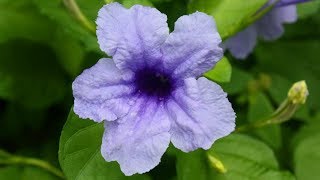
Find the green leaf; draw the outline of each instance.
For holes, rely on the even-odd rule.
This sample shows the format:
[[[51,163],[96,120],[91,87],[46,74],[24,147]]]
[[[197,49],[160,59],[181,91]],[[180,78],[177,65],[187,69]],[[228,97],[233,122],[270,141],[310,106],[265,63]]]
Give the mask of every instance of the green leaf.
[[[320,114],[318,113],[315,117],[310,119],[307,124],[303,126],[295,136],[292,141],[292,146],[296,146],[300,143],[306,139],[307,139],[319,133],[320,123]]]
[[[295,165],[295,172],[297,176],[297,179],[310,180],[316,180],[318,179],[320,175],[318,167],[320,160],[320,148],[319,144],[320,134],[317,134],[311,138],[307,139],[296,148],[294,157]]]
[[[60,63],[70,75],[75,76],[80,72],[81,68],[84,58],[84,47],[80,43],[80,41],[73,38],[64,31],[62,27],[58,27],[56,23],[39,13],[37,8],[28,1],[15,1],[15,3],[10,3],[0,2],[2,6],[4,3],[6,8],[0,7],[0,32],[2,32],[0,35],[0,43],[4,43],[11,40],[18,39],[30,40],[31,41],[36,42],[50,46],[55,52],[57,56]],[[7,86],[10,82],[9,77],[2,75],[2,80],[3,86]]]
[[[222,83],[221,85],[226,92],[230,95],[238,94],[242,92],[246,92],[248,87],[248,83],[249,81],[254,79],[252,75],[247,72],[235,67],[232,67],[232,72],[231,79],[229,83]]]
[[[320,134],[318,130],[317,133],[313,133],[312,135],[305,138],[301,140],[295,148],[294,151],[294,169],[298,180],[315,180],[319,179],[320,175],[319,169],[320,157]],[[319,130],[320,126],[318,126]]]
[[[274,109],[271,103],[267,97],[262,93],[257,93],[255,94],[250,94],[249,99],[248,120],[251,123],[256,121],[263,120],[271,116],[274,111]],[[275,149],[280,149],[282,143],[281,140],[281,130],[279,125],[269,125],[271,126],[264,127],[260,129],[254,130],[254,133],[271,147]]]
[[[16,40],[0,45],[0,74],[4,75],[5,82],[0,84],[0,97],[17,103],[22,105],[25,107],[37,109],[47,107],[61,100],[64,96],[66,92],[66,79],[63,71],[56,62],[55,55],[50,48],[41,45],[37,43],[33,43],[28,41]]]
[[[306,3],[302,3],[297,6],[298,8],[299,19],[300,18],[306,18],[319,12],[320,8],[320,1],[318,0],[313,0],[315,1],[311,1]]]
[[[153,7],[153,4],[148,0],[122,0],[121,4],[122,3],[124,7],[130,8],[132,6],[136,4],[140,4],[140,5]]]
[[[208,152],[218,158],[224,165],[227,170],[227,172],[223,174],[221,173],[214,173],[215,177],[210,178],[213,179],[218,179],[216,180],[225,179],[235,180],[252,179],[259,179],[257,180],[265,179],[282,180],[286,179],[290,180],[295,178],[288,172],[280,171],[278,163],[271,149],[263,143],[248,136],[238,134],[234,134],[226,137],[217,141],[213,146]]]
[[[20,4],[25,1],[16,1],[21,3],[13,4],[6,4],[1,1],[0,12],[0,43],[4,43],[11,39],[22,38],[38,42],[46,43],[52,36],[51,36],[55,29],[55,26],[50,23],[52,22],[45,17],[40,15],[36,12],[34,7],[30,3],[26,4],[26,3]]]
[[[59,62],[66,72],[67,72],[73,77],[74,77],[79,74],[82,69],[82,65],[84,64],[85,58],[85,52],[84,48],[80,44],[80,43],[73,38],[67,35],[63,30],[59,29],[58,28],[54,35],[54,39],[49,43],[55,52]]]
[[[24,167],[16,166],[7,166],[9,167],[4,167],[0,168],[0,179],[5,180],[39,180],[59,180],[59,178],[54,176],[43,170],[35,167],[29,166],[22,166]]]
[[[276,43],[261,43],[256,49],[256,54],[258,62],[259,70],[264,72],[271,73],[275,73],[287,79],[292,82],[296,82],[302,80],[306,80],[308,85],[309,95],[307,100],[307,104],[310,108],[315,109],[320,109],[320,92],[318,86],[320,83],[320,79],[318,78],[320,75],[320,70],[319,66],[315,66],[318,62],[317,58],[320,50],[320,42],[316,40],[309,40],[299,39],[297,40],[283,40]]]
[[[176,168],[178,176],[178,180],[196,180],[194,179],[201,180],[205,180],[209,179],[209,174],[208,174],[210,170],[207,164],[207,160],[205,154],[206,153],[202,151],[204,150],[198,150],[193,152],[187,153],[179,152],[177,155],[177,159]]]
[[[230,82],[231,78],[232,70],[232,68],[227,58],[226,57],[222,57],[224,58],[222,59],[217,63],[213,69],[205,73],[204,76],[209,79],[213,81],[222,82]]]
[[[270,74],[269,76],[271,79],[271,83],[269,89],[268,87],[268,92],[269,92],[273,100],[279,105],[287,98],[287,94],[289,90],[294,82],[292,82],[286,78],[277,74]]]
[[[81,119],[71,110],[67,121],[62,131],[60,139],[59,156],[60,164],[62,168],[68,179],[86,180],[91,179],[109,179],[126,180],[124,179],[149,180],[148,176],[142,175],[136,175],[129,177],[124,176],[116,162],[106,162],[103,158],[100,151],[102,137],[104,129],[102,123],[94,123],[93,121]]]
[[[202,180],[212,179],[219,180],[238,180],[251,179],[266,180],[270,179],[277,180],[292,180],[295,178],[288,172],[279,170],[279,165],[272,150],[263,143],[248,136],[237,134],[232,134],[215,142],[211,149],[206,152],[199,150],[187,154],[185,153],[179,153],[177,156],[177,170],[178,180],[191,180],[195,179]],[[212,156],[219,159],[223,164],[227,171],[228,172],[222,173],[218,172],[214,167],[209,164],[208,156]]]
[[[244,1],[226,0],[191,0],[189,7],[189,11],[192,12],[199,11],[204,12],[213,16],[217,24],[218,30],[222,38],[225,39],[233,35],[241,30],[247,26],[249,22],[252,17],[268,0],[248,0]]]
[[[69,12],[65,7],[62,0],[52,0],[48,1],[38,0],[33,0],[39,9],[41,13],[47,16],[55,22],[62,28],[63,28],[68,35],[75,39],[77,39],[83,43],[88,51],[93,51],[101,53],[100,49],[99,49],[96,36],[89,31],[80,24]],[[102,0],[100,1],[96,0],[88,1],[81,0],[83,1],[79,1],[80,8],[93,24],[97,16],[98,11],[104,3]]]

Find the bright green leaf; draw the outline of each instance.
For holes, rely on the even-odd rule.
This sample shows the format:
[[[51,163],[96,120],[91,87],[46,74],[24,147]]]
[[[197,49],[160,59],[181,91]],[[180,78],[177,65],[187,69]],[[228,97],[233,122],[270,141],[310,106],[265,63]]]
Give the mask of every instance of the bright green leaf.
[[[189,7],[189,12],[193,12],[197,11],[204,12],[213,16],[217,24],[218,30],[220,34],[223,39],[227,38],[233,35],[247,26],[249,22],[248,22],[251,17],[268,1],[266,0],[247,0],[243,1],[229,0],[191,0]]]
[[[248,136],[236,134],[234,134],[217,141],[213,146],[207,153],[212,154],[220,160],[224,165],[227,170],[227,173],[214,173],[214,177],[210,179],[223,180],[231,180],[256,179],[260,180],[264,179],[266,180],[270,179],[277,180],[285,180],[283,179],[293,180],[294,178],[289,172],[281,171],[279,170],[279,166],[274,154],[270,148],[263,143]]]
[[[129,8],[134,5],[136,4],[140,4],[140,5],[153,7],[153,4],[148,0],[122,0],[123,7],[124,6],[128,8]]]
[[[69,115],[68,119],[62,131],[60,139],[59,156],[60,164],[62,168],[68,179],[86,180],[91,179],[106,179],[106,178],[111,180],[115,179],[120,180],[130,179],[141,180],[149,180],[148,176],[142,175],[137,175],[129,177],[124,176],[116,162],[106,162],[103,158],[100,151],[102,137],[104,128],[102,123],[94,123],[93,121],[80,119],[72,110]]]
[[[213,69],[205,73],[204,76],[209,79],[213,81],[222,82],[230,82],[231,78],[232,70],[232,68],[227,58],[225,57],[219,61]]]
[[[219,180],[249,180],[253,179],[262,180],[267,180],[271,179],[276,180],[294,180],[294,177],[288,172],[279,170],[279,166],[273,151],[263,143],[246,135],[233,134],[219,140],[214,143],[211,149],[206,152],[202,150],[198,150],[190,153],[182,153],[177,154],[177,170],[178,180],[191,180],[195,179],[202,180],[212,179]],[[211,165],[209,163],[208,155],[212,156],[220,160],[227,171],[225,173],[221,173]]]

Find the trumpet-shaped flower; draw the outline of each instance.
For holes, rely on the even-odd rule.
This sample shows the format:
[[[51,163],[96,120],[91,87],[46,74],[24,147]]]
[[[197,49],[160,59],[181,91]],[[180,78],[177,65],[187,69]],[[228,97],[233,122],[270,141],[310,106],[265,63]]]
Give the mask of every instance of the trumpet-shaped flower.
[[[234,36],[225,41],[223,45],[225,49],[228,49],[233,56],[239,59],[245,59],[253,50],[256,44],[258,37],[262,38],[264,40],[268,41],[272,41],[277,39],[282,36],[284,32],[283,23],[294,23],[297,19],[296,5],[294,4],[305,2],[310,0],[282,0],[278,1],[274,0],[269,0],[266,6],[274,5],[274,8],[259,20]]]
[[[120,165],[122,171],[127,175],[146,172],[155,167],[160,161],[170,142],[176,147],[185,152],[193,151],[198,148],[208,149],[218,139],[227,135],[233,131],[235,126],[235,114],[224,92],[219,85],[200,76],[205,72],[213,68],[223,55],[223,50],[218,46],[221,40],[212,17],[200,12],[179,18],[176,23],[174,31],[169,33],[166,16],[153,8],[136,5],[128,9],[117,3],[113,3],[104,6],[99,12],[97,20],[97,36],[101,49],[114,59],[103,58],[96,64],[79,75],[73,83],[74,107],[74,112],[82,118],[88,118],[96,122],[104,122],[105,131],[102,139],[101,153],[106,161],[117,161]]]

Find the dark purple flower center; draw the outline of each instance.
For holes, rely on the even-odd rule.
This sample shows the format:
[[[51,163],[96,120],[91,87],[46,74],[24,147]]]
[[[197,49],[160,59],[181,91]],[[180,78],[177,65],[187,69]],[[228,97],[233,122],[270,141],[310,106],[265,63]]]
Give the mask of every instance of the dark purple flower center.
[[[171,77],[170,75],[154,69],[145,68],[136,72],[135,77],[135,85],[137,89],[137,92],[147,96],[154,97],[160,100],[164,100],[169,96],[170,96],[172,92],[174,89],[174,81]]]

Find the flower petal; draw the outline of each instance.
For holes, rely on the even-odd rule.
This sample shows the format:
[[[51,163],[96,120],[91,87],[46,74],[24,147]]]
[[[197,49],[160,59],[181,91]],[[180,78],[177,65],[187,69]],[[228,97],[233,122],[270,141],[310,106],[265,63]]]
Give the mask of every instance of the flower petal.
[[[97,35],[100,48],[113,58],[118,68],[125,69],[135,70],[146,65],[154,65],[158,62],[162,55],[160,51],[160,47],[166,39],[169,34],[168,26],[166,22],[167,18],[165,14],[160,13],[156,8],[144,7],[140,5],[134,5],[128,10],[118,3],[112,3],[104,6],[99,12],[98,17],[96,22],[98,26],[97,29]]]
[[[75,99],[74,102],[74,112],[82,118],[89,118],[97,122],[100,122],[104,120],[112,121],[127,114],[130,108],[132,103],[134,103],[134,97],[129,96],[134,92],[134,87],[130,83],[130,82],[123,79],[119,71],[119,70],[111,59],[100,59],[99,62],[89,69],[86,70],[80,75],[76,78],[72,85],[73,93]]]
[[[200,12],[197,12],[190,15],[180,17],[175,24],[175,29],[169,36],[162,48],[164,56],[164,65],[166,69],[173,71],[173,76],[180,77],[197,77],[214,67],[217,61],[221,59],[223,55],[223,50],[219,46],[221,39],[216,27],[215,21],[212,17]]]
[[[193,151],[198,148],[209,149],[216,140],[229,134],[235,129],[235,114],[230,103],[226,97],[226,93],[224,93],[220,86],[202,77],[197,80],[193,78],[186,79],[184,88],[178,89],[174,94],[174,100],[168,102],[168,109],[171,115],[171,142],[178,148],[185,152]]]
[[[101,152],[106,161],[117,161],[120,165],[122,172],[126,175],[131,175],[137,173],[141,174],[147,172],[159,164],[161,158],[170,143],[170,136],[169,132],[170,128],[170,122],[166,111],[163,106],[153,102],[144,102],[139,99],[139,100],[127,116],[123,117],[120,121],[105,122],[105,131],[102,143]]]
[[[289,6],[275,8],[271,11],[267,13],[264,17],[255,23],[256,27],[258,31],[258,35],[261,37],[265,40],[274,40],[279,38],[284,32],[283,24],[286,23],[292,23],[296,21],[297,19],[296,5],[291,5]]]
[[[257,40],[257,32],[254,25],[252,26],[250,26],[244,30],[238,33],[234,36],[225,41],[224,44],[223,44],[226,49],[228,49],[233,56],[239,59],[245,59],[253,50],[256,44]]]

